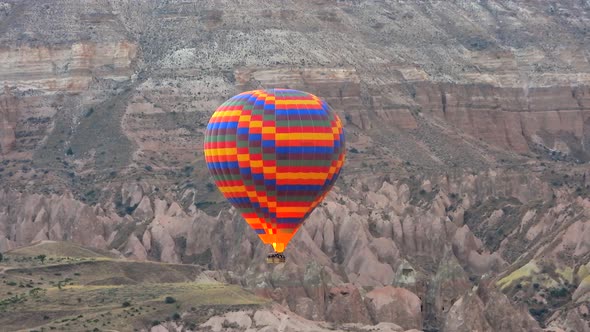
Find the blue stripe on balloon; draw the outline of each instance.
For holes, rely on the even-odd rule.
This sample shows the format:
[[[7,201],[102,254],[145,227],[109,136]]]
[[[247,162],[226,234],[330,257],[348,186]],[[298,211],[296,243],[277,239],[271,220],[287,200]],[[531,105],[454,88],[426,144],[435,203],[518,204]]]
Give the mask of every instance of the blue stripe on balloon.
[[[276,222],[279,224],[294,223],[294,224],[299,223],[303,220],[300,218],[276,218]]]
[[[230,129],[234,129],[238,127],[238,123],[237,121],[235,122],[224,122],[222,123],[226,125],[221,128]]]
[[[301,154],[330,154],[334,152],[334,147],[320,147],[316,146],[308,147],[307,146],[303,147],[298,147],[296,146],[294,147],[276,147],[276,154],[295,154],[293,155]]]
[[[281,109],[275,111],[275,115],[277,116],[294,115],[326,115],[326,111],[322,109],[296,109],[292,108],[292,109],[281,110]]]
[[[243,204],[250,204],[250,201],[248,197],[230,197],[232,198],[228,198],[228,200],[230,203],[238,205]]]
[[[263,140],[262,143],[262,147],[275,147],[275,145],[276,141],[272,140]]]
[[[230,129],[234,129],[238,127],[238,122],[216,122],[214,123],[209,123],[207,127],[207,130],[211,130]]]
[[[317,191],[321,190],[322,186],[320,185],[280,185],[276,187],[277,193],[279,195],[282,193],[286,193],[294,191]]]
[[[208,162],[208,168],[211,169],[226,169],[239,168],[239,163],[237,162]]]

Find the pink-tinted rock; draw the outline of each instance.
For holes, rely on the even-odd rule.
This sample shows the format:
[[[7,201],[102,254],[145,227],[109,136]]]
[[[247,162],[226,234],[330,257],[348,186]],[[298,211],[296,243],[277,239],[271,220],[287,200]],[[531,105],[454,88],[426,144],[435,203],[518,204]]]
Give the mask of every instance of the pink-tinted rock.
[[[367,324],[370,323],[370,318],[359,291],[353,284],[343,284],[339,286],[331,288],[329,292],[329,300],[326,313],[326,317],[329,321],[341,323],[358,322]]]
[[[133,216],[138,219],[143,221],[147,221],[151,220],[154,216],[154,215],[151,202],[149,197],[148,196],[144,196],[137,207],[133,212]]]
[[[391,286],[385,286],[387,287],[377,288],[366,294],[365,301],[371,318],[373,322],[392,322],[406,329],[417,328],[422,329],[422,320],[421,301],[415,294],[403,288],[395,288]]]
[[[488,281],[484,281],[474,290],[470,290],[457,301],[451,308],[446,317],[444,325],[443,331],[484,331],[488,332],[497,331],[532,332],[541,332],[542,330],[536,321],[531,317],[526,308],[513,305],[506,296],[495,289],[488,286]]]
[[[494,331],[486,319],[484,313],[484,305],[480,298],[475,293],[469,293],[455,302],[447,314],[442,331],[445,332],[471,332],[475,331],[482,332],[494,332]]]

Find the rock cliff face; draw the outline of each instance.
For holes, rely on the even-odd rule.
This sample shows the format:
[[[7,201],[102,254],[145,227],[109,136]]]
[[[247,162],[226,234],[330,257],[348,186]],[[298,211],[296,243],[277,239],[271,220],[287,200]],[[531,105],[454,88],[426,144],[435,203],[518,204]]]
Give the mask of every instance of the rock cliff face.
[[[11,95],[9,90],[6,87],[0,102],[0,119],[1,123],[0,130],[0,147],[2,154],[7,155],[13,148],[16,141],[15,130],[17,119],[17,115],[19,111],[19,107],[17,99]]]
[[[113,251],[131,258],[200,264],[223,272],[225,279],[269,297],[305,319],[349,325],[351,331],[372,323],[390,330],[416,329],[532,331],[541,327],[580,330],[588,326],[588,277],[590,253],[590,171],[590,73],[588,33],[590,5],[582,0],[550,4],[544,1],[420,2],[290,1],[271,4],[259,1],[182,1],[148,2],[99,0],[73,4],[69,1],[2,1],[0,8],[0,251],[42,240],[66,240]],[[268,251],[211,184],[202,155],[202,140],[208,117],[221,102],[239,91],[263,87],[288,87],[306,90],[325,98],[346,122],[348,152],[346,168],[333,191],[291,241],[286,265],[269,266],[262,262]],[[215,330],[228,320],[244,328],[273,329],[278,315],[249,313],[210,321],[208,327]]]
[[[2,85],[9,85],[20,90],[41,90],[52,93],[59,92],[78,93],[87,90],[93,80],[128,80],[132,72],[132,61],[136,59],[137,45],[128,41],[113,42],[107,43],[78,42],[66,46],[54,45],[40,46],[18,45],[21,47],[4,49],[0,51],[0,61],[3,65],[0,73]]]
[[[437,85],[427,84],[416,90],[416,99],[423,108],[459,128],[468,134],[500,147],[510,149],[517,152],[524,152],[540,147],[561,152],[580,160],[588,161],[588,152],[584,147],[587,143],[590,112],[587,87],[518,87],[499,87],[487,84],[469,85]]]
[[[457,301],[449,310],[443,331],[542,331],[538,326],[535,320],[522,308],[517,308],[513,307],[509,300],[503,295],[485,288],[485,286],[481,286],[471,291],[457,300]]]

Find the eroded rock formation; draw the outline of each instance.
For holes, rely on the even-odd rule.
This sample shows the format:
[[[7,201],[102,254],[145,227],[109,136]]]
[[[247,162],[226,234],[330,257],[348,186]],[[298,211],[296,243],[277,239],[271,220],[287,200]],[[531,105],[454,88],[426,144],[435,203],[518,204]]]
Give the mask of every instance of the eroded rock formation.
[[[588,6],[584,1],[551,3],[545,1],[419,2],[292,1],[270,5],[256,1],[141,2],[133,1],[42,2],[2,0],[0,8],[0,251],[42,240],[65,240],[106,249],[133,259],[200,264],[224,273],[222,278],[269,297],[305,319],[327,321],[362,330],[371,322],[383,330],[432,328],[492,330],[538,328],[517,305],[526,304],[534,317],[547,328],[583,330],[588,316],[589,203],[590,69],[587,38]],[[223,100],[245,89],[280,86],[302,89],[325,97],[346,124],[348,152],[346,167],[334,191],[297,234],[289,248],[287,265],[272,267],[263,263],[267,250],[215,190],[202,160],[202,138],[209,115]],[[231,326],[270,331],[288,323],[282,315],[246,313],[211,320],[207,326],[215,330],[227,320]],[[479,281],[484,277],[494,281],[485,296]],[[154,329],[181,329],[175,322]],[[321,324],[296,322],[292,329]],[[491,297],[505,306],[493,307]]]

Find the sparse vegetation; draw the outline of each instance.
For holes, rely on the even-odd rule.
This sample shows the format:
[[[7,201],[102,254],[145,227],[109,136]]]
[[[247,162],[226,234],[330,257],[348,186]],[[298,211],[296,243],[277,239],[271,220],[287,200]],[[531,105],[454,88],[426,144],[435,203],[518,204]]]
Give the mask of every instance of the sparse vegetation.
[[[85,112],[85,117],[89,117],[94,113],[94,109],[92,106],[91,109],[90,107],[86,113]]]
[[[10,331],[36,327],[40,330],[67,330],[91,331],[96,328],[115,330],[131,330],[141,322],[151,322],[154,317],[165,317],[169,320],[181,320],[180,303],[190,302],[195,307],[214,305],[229,309],[238,308],[243,305],[257,305],[266,302],[234,286],[214,283],[199,283],[185,282],[189,276],[193,278],[202,269],[198,266],[133,262],[114,259],[108,256],[101,256],[91,250],[58,243],[42,243],[34,246],[16,249],[10,263],[19,266],[7,271],[3,276],[10,277],[0,282],[0,294],[6,294],[0,301],[0,327]],[[65,257],[51,256],[58,265],[47,266],[38,264],[40,251],[54,253],[61,252]],[[22,310],[36,313],[19,320],[13,320],[14,315]],[[64,309],[57,311],[53,309],[56,302]],[[159,277],[165,277],[165,283],[158,283]],[[157,298],[163,299],[155,302]],[[75,275],[74,280],[70,276]],[[28,276],[26,280],[22,276]]]
[[[551,297],[559,298],[566,297],[568,294],[568,289],[565,287],[562,287],[558,288],[553,288],[549,290],[549,293]]]
[[[545,308],[533,308],[529,309],[530,314],[538,321],[542,321],[543,320],[543,316],[548,313],[548,310]]]
[[[226,320],[222,323],[222,327],[225,329],[238,329],[241,327],[235,322],[230,322]]]
[[[574,289],[560,287],[564,279],[550,271],[542,279],[520,267],[533,257],[556,260],[554,253],[566,252],[562,262],[575,268],[569,283],[580,283],[580,263],[588,263],[579,222],[585,222],[584,200],[590,193],[585,181],[569,175],[571,155],[588,162],[587,124],[577,120],[588,103],[586,78],[589,28],[576,16],[586,4],[561,2],[481,2],[449,4],[441,0],[434,5],[417,2],[335,6],[320,4],[305,12],[306,7],[255,9],[264,19],[235,14],[236,5],[211,11],[186,1],[110,6],[96,10],[94,2],[60,11],[60,4],[10,1],[0,5],[0,16],[7,15],[1,25],[9,52],[25,47],[46,47],[52,54],[39,73],[17,75],[27,67],[10,68],[5,97],[9,136],[15,135],[14,153],[3,154],[2,186],[26,199],[28,194],[40,194],[46,209],[8,204],[6,238],[22,244],[21,219],[37,238],[61,230],[68,239],[105,243],[126,255],[132,245],[145,246],[151,260],[172,252],[184,262],[211,264],[220,244],[237,239],[252,252],[246,263],[259,253],[261,245],[242,241],[258,238],[243,222],[227,236],[221,231],[234,226],[228,213],[216,214],[227,207],[203,167],[202,138],[212,107],[237,89],[271,85],[282,76],[327,96],[346,120],[350,158],[329,201],[341,193],[349,204],[348,215],[327,225],[333,228],[326,237],[311,224],[313,241],[332,258],[351,264],[329,268],[343,280],[371,280],[362,272],[379,271],[369,264],[396,264],[406,257],[419,271],[419,280],[411,290],[421,296],[433,286],[428,281],[437,271],[443,251],[452,250],[465,273],[482,270],[482,282],[498,276],[503,292],[540,300],[533,306],[546,318],[553,314],[552,302],[567,302]],[[130,330],[117,315],[139,317],[146,326],[153,319],[170,318],[178,305],[195,307],[200,314],[205,299],[187,301],[188,295],[208,293],[211,289],[196,283],[158,285],[159,277],[139,263],[131,268],[106,256],[95,262],[60,257],[35,260],[37,253],[2,263],[1,298],[25,294],[27,301],[18,304],[32,323],[58,302],[68,313],[57,313],[51,329],[66,330],[58,319],[76,317],[79,310],[113,313],[107,330]],[[146,225],[129,201],[117,200],[116,217],[111,207],[122,187],[140,176],[154,214],[165,215],[165,231]],[[361,225],[359,244],[374,244],[364,228],[399,247],[396,259],[384,261],[380,246],[369,247],[376,260],[350,259],[356,239],[342,230]],[[212,222],[219,214],[220,222],[201,229],[212,234],[212,249],[204,243],[193,244],[192,222]],[[167,206],[175,199],[184,210],[205,209],[213,217],[188,215],[183,227]],[[104,238],[86,237],[88,230],[70,231],[74,217],[88,217]],[[450,192],[451,201],[420,189],[420,182],[428,178],[439,184],[442,192],[458,191],[463,197]],[[526,205],[534,198],[554,196],[550,213]],[[185,274],[181,267],[153,265],[151,270],[162,271],[172,279]],[[535,142],[546,144],[541,171],[537,167]],[[51,207],[70,192],[86,200]],[[121,307],[123,302],[146,306],[149,316]],[[343,29],[359,46],[351,50],[340,42]],[[390,172],[392,186],[382,187],[374,177]],[[411,175],[420,179],[408,192],[401,185]],[[219,267],[237,261],[231,249]],[[301,40],[307,40],[312,52],[298,52]],[[73,62],[60,56],[72,57],[70,45],[77,46]],[[87,329],[75,324],[68,330],[92,330],[90,321]],[[6,305],[6,309],[15,319],[16,306]],[[488,217],[496,210],[503,215],[497,219]],[[26,327],[43,330],[39,322]],[[367,181],[361,191],[355,181]],[[314,77],[315,68],[321,68],[321,77]],[[99,59],[85,61],[98,51]],[[43,92],[48,81],[53,92]],[[170,241],[167,232],[173,233],[174,249]],[[1,331],[8,320],[0,318]],[[178,300],[167,305],[165,297]],[[54,24],[44,26],[46,16]],[[558,244],[563,233],[568,240]],[[151,278],[155,286],[143,284]],[[31,297],[38,292],[43,301]],[[396,223],[382,223],[392,217]],[[550,170],[554,177],[543,178]],[[36,287],[48,290],[44,295]]]
[[[40,264],[44,264],[44,262],[47,256],[45,254],[41,254],[41,255],[36,256],[36,260],[37,259],[42,263]]]

